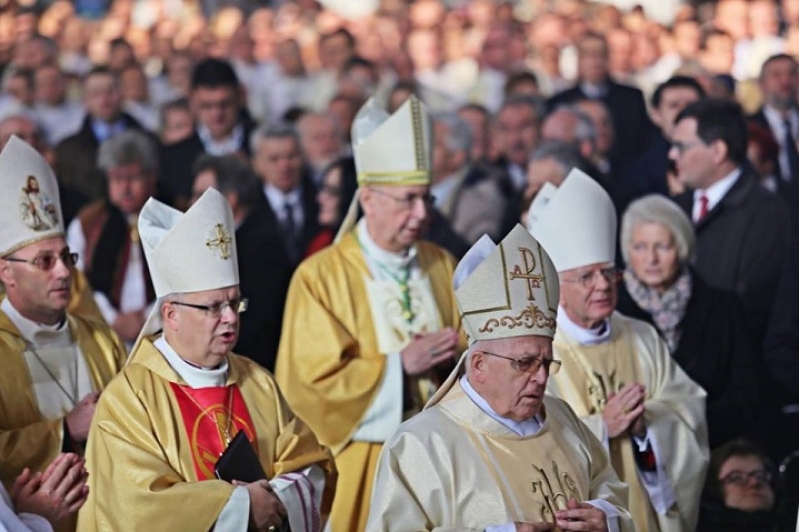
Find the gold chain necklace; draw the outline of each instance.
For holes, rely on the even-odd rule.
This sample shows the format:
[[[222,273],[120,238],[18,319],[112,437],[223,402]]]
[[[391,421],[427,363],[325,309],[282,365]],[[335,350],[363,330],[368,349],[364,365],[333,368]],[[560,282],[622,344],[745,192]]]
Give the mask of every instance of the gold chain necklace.
[[[208,412],[209,408],[203,408],[192,395],[187,392],[183,386],[178,386],[188,399],[197,406],[201,414],[205,415],[212,420],[219,430],[221,430],[225,439],[225,449],[230,444],[231,438],[230,434],[232,418],[233,388],[232,385],[228,387],[228,394],[227,407],[226,411],[227,415],[226,423],[224,428],[220,425],[217,419]]]

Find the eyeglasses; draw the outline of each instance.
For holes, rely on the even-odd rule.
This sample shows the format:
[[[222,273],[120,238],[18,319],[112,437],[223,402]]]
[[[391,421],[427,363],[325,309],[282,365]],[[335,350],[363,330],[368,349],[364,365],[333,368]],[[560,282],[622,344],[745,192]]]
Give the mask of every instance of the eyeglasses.
[[[66,249],[59,254],[51,253],[44,253],[31,259],[25,259],[14,257],[5,257],[4,260],[30,264],[42,271],[48,271],[54,268],[59,259],[68,267],[72,267],[77,263],[78,257],[78,253],[73,253],[68,250],[70,249]]]
[[[674,149],[679,155],[683,154],[694,147],[701,145],[706,145],[705,141],[699,140],[695,141],[683,143],[679,142],[672,142],[671,149]]]
[[[320,188],[320,192],[323,192],[329,195],[338,197],[341,193],[341,189],[340,187],[323,183]]]
[[[771,482],[772,478],[771,474],[766,470],[756,470],[751,472],[733,471],[721,479],[720,478],[720,483],[725,485],[728,484],[732,484],[741,487],[748,485],[750,479],[754,479],[759,483],[768,484]]]
[[[558,360],[540,357],[527,357],[518,359],[480,350],[484,354],[512,361],[511,366],[515,369],[521,372],[534,374],[538,372],[543,365],[547,375],[554,375],[559,372],[562,362]]]
[[[193,304],[179,301],[171,301],[172,304],[196,309],[204,311],[207,316],[217,319],[221,316],[224,310],[229,307],[237,314],[240,314],[246,311],[248,307],[248,298],[242,298],[240,299],[232,299],[228,301],[217,302],[210,305]]]
[[[379,189],[370,187],[370,190],[382,196],[388,197],[398,204],[403,210],[411,210],[417,201],[422,201],[426,209],[432,208],[435,202],[435,197],[431,194],[427,193],[421,194],[409,194],[405,197],[399,197]]]
[[[560,281],[580,284],[582,287],[587,289],[595,287],[597,283],[597,272],[607,282],[610,284],[615,284],[619,281],[620,275],[619,271],[614,267],[610,267],[599,270],[596,270],[582,275],[573,279],[561,279]]]

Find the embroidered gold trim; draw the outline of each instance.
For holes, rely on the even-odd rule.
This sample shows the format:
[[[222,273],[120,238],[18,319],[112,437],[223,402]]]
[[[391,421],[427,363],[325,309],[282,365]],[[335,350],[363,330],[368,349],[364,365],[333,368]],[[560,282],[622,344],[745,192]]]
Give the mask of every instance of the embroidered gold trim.
[[[528,329],[545,329],[554,330],[556,326],[556,320],[554,316],[549,317],[535,305],[531,303],[517,316],[504,316],[500,318],[490,318],[485,323],[478,331],[482,333],[492,333],[495,329],[500,328],[514,329],[518,327],[522,327]]]
[[[427,170],[427,161],[423,130],[423,121],[420,102],[417,98],[411,97],[410,102],[410,106],[412,122],[414,146],[416,165],[417,170]]]
[[[206,246],[213,252],[218,252],[220,256],[223,260],[228,260],[231,255],[231,249],[232,239],[221,223],[217,223],[211,231],[211,235],[206,242]]]

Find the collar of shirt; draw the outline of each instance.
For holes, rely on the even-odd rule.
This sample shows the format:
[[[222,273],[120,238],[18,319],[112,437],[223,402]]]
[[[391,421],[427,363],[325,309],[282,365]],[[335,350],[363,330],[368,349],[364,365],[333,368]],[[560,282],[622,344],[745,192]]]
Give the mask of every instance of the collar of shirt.
[[[11,303],[8,298],[4,298],[0,305],[0,309],[6,314],[22,335],[22,337],[31,342],[38,347],[69,347],[72,343],[71,335],[66,320],[56,325],[48,325],[35,322],[21,315]]]
[[[91,120],[91,127],[94,134],[98,141],[101,143],[117,134],[122,133],[125,129],[125,123],[123,119],[119,119],[110,123],[98,120]]]
[[[527,180],[526,169],[518,165],[511,163],[507,165],[508,172],[513,186],[516,191],[524,191],[527,186]]]
[[[201,388],[225,386],[227,380],[228,368],[228,364],[227,360],[221,364],[218,368],[206,369],[201,368],[189,363],[182,358],[178,354],[166,340],[163,335],[154,342],[154,345],[165,358],[170,367],[192,388]]]
[[[523,437],[531,436],[537,434],[541,429],[543,424],[539,415],[520,422],[503,417],[496,413],[482,396],[471,386],[466,375],[463,375],[460,380],[461,386],[466,394],[484,413],[516,434]]]
[[[567,334],[575,339],[579,344],[588,346],[601,344],[609,340],[611,336],[611,327],[609,319],[605,319],[601,325],[593,329],[586,329],[573,322],[567,315],[564,309],[559,306],[557,316],[557,325]]]
[[[373,277],[380,280],[388,280],[387,276],[379,265],[398,276],[403,269],[411,267],[410,278],[417,278],[418,274],[416,266],[417,250],[415,245],[410,247],[405,253],[396,253],[380,248],[374,241],[369,234],[367,226],[366,219],[362,218],[359,222],[356,229],[359,242],[363,249],[367,264]]]
[[[741,175],[741,169],[737,168],[723,178],[704,190],[695,190],[693,198],[693,219],[697,220],[700,207],[700,197],[704,194],[708,200],[708,211],[712,210],[721,200],[735,183]]]
[[[203,124],[197,125],[197,133],[204,147],[206,153],[210,155],[217,156],[228,155],[236,152],[241,148],[244,135],[244,127],[240,124],[236,124],[231,133],[227,138],[220,140],[214,140],[209,129]]]
[[[787,117],[791,125],[793,134],[797,129],[797,123],[799,123],[799,110],[793,108],[789,109],[787,115],[783,115],[780,111],[770,105],[767,104],[763,106],[763,113],[769,125],[774,132],[777,141],[782,146],[784,139],[785,132],[784,127],[784,121]]]
[[[264,193],[273,211],[282,223],[285,217],[285,205],[288,204],[292,207],[294,216],[296,222],[302,208],[301,199],[301,191],[299,186],[287,193],[285,193],[270,184],[264,184],[263,189]]]
[[[605,97],[608,91],[607,84],[597,84],[586,82],[581,82],[580,87],[581,91],[588,97],[592,99],[597,99]]]

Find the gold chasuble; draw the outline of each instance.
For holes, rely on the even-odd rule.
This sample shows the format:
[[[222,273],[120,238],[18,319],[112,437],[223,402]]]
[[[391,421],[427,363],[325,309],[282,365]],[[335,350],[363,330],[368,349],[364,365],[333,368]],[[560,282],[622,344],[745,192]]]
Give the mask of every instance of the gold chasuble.
[[[613,465],[620,478],[630,486],[630,510],[638,531],[661,532],[693,532],[698,517],[699,501],[708,460],[707,433],[705,419],[705,392],[687,376],[671,358],[664,344],[653,327],[615,312],[610,318],[611,338],[606,342],[596,345],[580,345],[561,328],[557,329],[553,346],[555,358],[562,361],[561,371],[549,379],[548,392],[567,401],[576,413],[598,438],[602,438],[605,430],[601,414],[608,398],[629,383],[638,382],[646,386],[645,419],[649,433],[655,438],[661,456],[657,467],[664,469],[676,497],[676,503],[664,512],[658,512],[650,501],[648,493],[639,478],[631,436],[625,433],[609,441],[609,451]]]
[[[290,412],[269,373],[250,360],[232,354],[228,356],[229,370],[226,386],[187,391],[184,383],[149,339],[144,339],[121,374],[105,391],[95,412],[87,454],[90,496],[79,514],[78,531],[207,531],[212,528],[235,488],[231,483],[213,479],[213,465],[228,437],[243,429],[251,439],[269,479],[316,464],[328,473],[323,508],[329,508],[335,484],[335,475],[328,451],[320,446],[308,428]],[[234,412],[228,428],[228,411]]]
[[[400,305],[379,292],[384,289],[372,277],[354,231],[350,232],[338,243],[314,255],[299,266],[290,284],[276,369],[276,378],[291,407],[312,429],[322,444],[331,447],[335,455],[339,478],[330,524],[333,532],[363,530],[367,519],[374,472],[383,440],[353,439],[383,384],[387,365],[386,354],[401,350],[410,340],[406,324],[387,316]],[[460,322],[451,284],[454,262],[445,251],[430,243],[418,242],[417,262],[421,275],[420,282],[409,282],[415,319],[441,328],[450,326],[458,330]],[[405,413],[405,417],[420,410],[435,381],[429,379],[408,379],[413,408]],[[403,421],[400,415],[390,430],[389,434]],[[396,401],[402,402],[402,394],[398,392]],[[415,332],[433,332],[429,328]],[[377,317],[373,312],[382,308]]]
[[[7,489],[26,466],[33,471],[43,471],[62,449],[64,418],[46,419],[41,415],[25,356],[28,345],[17,328],[4,312],[0,312],[0,413],[0,478]],[[118,338],[105,323],[90,320],[83,317],[67,314],[67,321],[72,339],[79,346],[89,372],[93,390],[101,392],[124,365],[127,353]]]
[[[544,420],[541,430],[533,436],[520,436],[485,413],[466,395],[458,380],[437,404],[406,422],[385,445],[376,477],[368,531],[416,532],[421,531],[483,531],[487,526],[518,522],[554,522],[554,512],[566,508],[567,500],[604,500],[620,509],[620,531],[627,532],[633,530],[626,510],[626,486],[618,480],[600,443],[563,401],[550,397],[545,397],[541,415]]]

